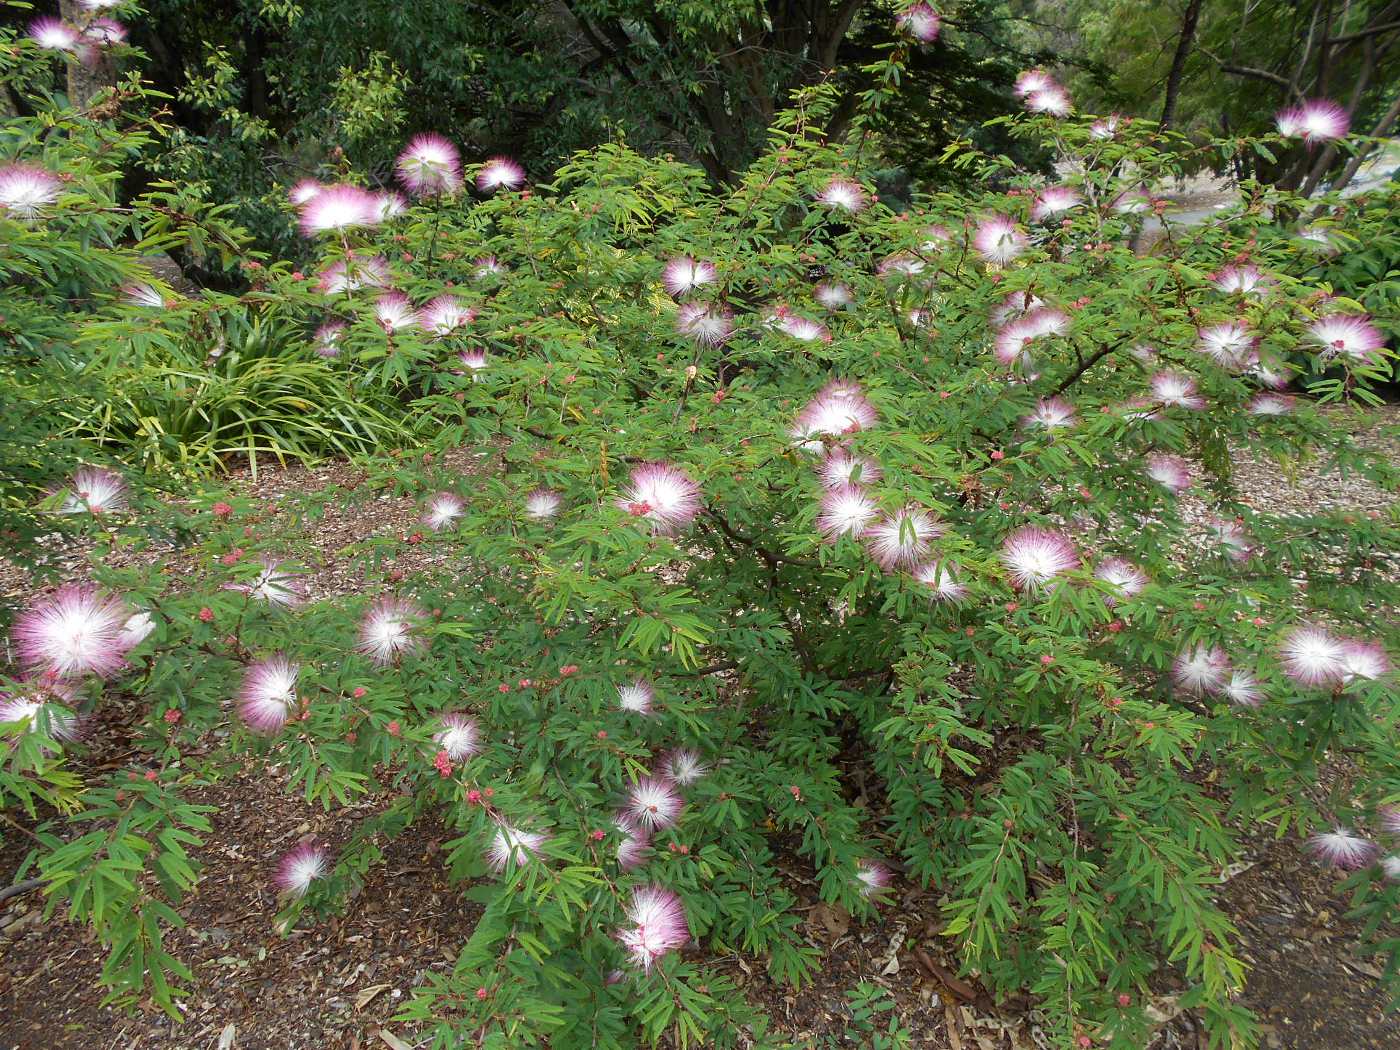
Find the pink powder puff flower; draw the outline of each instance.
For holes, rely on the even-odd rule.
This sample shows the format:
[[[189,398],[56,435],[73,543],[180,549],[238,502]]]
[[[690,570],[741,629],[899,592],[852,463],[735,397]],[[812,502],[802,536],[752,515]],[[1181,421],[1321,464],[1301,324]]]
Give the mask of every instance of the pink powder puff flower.
[[[61,743],[75,741],[79,736],[79,722],[76,715],[59,705],[34,698],[0,693],[0,723],[24,723],[21,732],[28,733],[41,732],[50,739]]]
[[[150,613],[144,610],[139,610],[127,618],[117,638],[116,643],[120,648],[124,656],[141,643],[155,631],[156,625]]]
[[[996,215],[984,219],[975,229],[972,242],[974,250],[988,262],[1000,265],[1006,265],[1021,255],[1027,245],[1027,237],[1009,217]]]
[[[1121,118],[1114,113],[1091,124],[1089,131],[1090,138],[1097,141],[1104,141],[1114,139],[1118,133]]]
[[[1131,598],[1142,592],[1149,583],[1149,578],[1140,568],[1125,559],[1113,557],[1102,560],[1095,569],[1094,577],[1107,585],[1111,593],[1104,595],[1104,603],[1112,608],[1119,600]]]
[[[1383,337],[1367,315],[1346,315],[1338,314],[1322,318],[1309,325],[1307,332],[1310,340],[1320,347],[1323,358],[1343,356],[1359,361],[1377,360],[1384,343]]]
[[[1390,668],[1389,660],[1383,647],[1378,643],[1348,639],[1343,642],[1342,658],[1344,679],[1349,683],[1361,680],[1377,680],[1386,675]]]
[[[439,134],[428,132],[414,136],[396,160],[395,167],[401,181],[413,193],[423,197],[456,192],[462,185],[460,154],[455,145]]]
[[[931,541],[945,534],[946,528],[936,521],[930,513],[916,506],[905,506],[891,515],[887,515],[866,529],[864,533],[870,555],[885,571],[915,568],[928,553]]]
[[[664,267],[662,281],[667,293],[677,299],[684,297],[698,288],[717,281],[717,270],[712,262],[694,259],[688,256],[680,256],[670,260]]]
[[[285,854],[279,861],[273,881],[281,892],[296,898],[304,895],[315,880],[325,877],[329,868],[329,859],[326,847],[313,839],[301,843]]]
[[[1132,347],[1129,352],[1135,359],[1145,364],[1150,364],[1158,360],[1159,356],[1158,352],[1154,347],[1143,344],[1139,344]]]
[[[923,232],[924,239],[919,246],[919,250],[926,253],[934,253],[942,251],[952,243],[952,236],[950,232],[945,226],[934,224],[925,228]]]
[[[888,256],[877,265],[877,275],[884,277],[915,277],[922,273],[927,267],[927,263],[916,255],[901,252]]]
[[[1149,193],[1141,188],[1135,188],[1123,192],[1116,197],[1112,204],[1112,208],[1116,213],[1128,215],[1145,213],[1152,208],[1152,199]]]
[[[1380,852],[1378,845],[1338,825],[1332,831],[1314,833],[1307,841],[1307,848],[1324,863],[1343,871],[1355,871],[1367,866],[1376,860]]]
[[[478,171],[475,182],[477,190],[484,193],[493,192],[498,189],[514,190],[523,186],[526,180],[525,170],[518,162],[506,157],[494,157],[485,162]]]
[[[464,714],[455,711],[441,715],[440,722],[443,728],[433,736],[433,740],[447,755],[452,762],[462,762],[481,752],[480,731],[477,723]]]
[[[1031,113],[1044,114],[1056,117],[1066,117],[1072,110],[1072,103],[1069,95],[1060,85],[1056,84],[1044,89],[1030,93],[1023,100],[1024,107]]]
[[[147,282],[134,282],[123,286],[121,290],[123,299],[129,305],[159,309],[164,309],[167,305],[166,301],[162,292],[152,284]]]
[[[491,276],[505,273],[505,268],[493,254],[477,258],[473,263],[473,276],[477,279],[484,279]]]
[[[475,373],[482,371],[488,367],[488,358],[485,350],[478,348],[469,348],[458,352],[457,361],[476,379]]]
[[[925,44],[931,43],[937,39],[941,28],[941,19],[936,10],[929,3],[917,2],[906,8],[896,16],[896,26],[899,31],[920,43]]]
[[[1173,662],[1171,669],[1172,680],[1186,692],[1197,696],[1217,693],[1225,686],[1230,668],[1230,660],[1221,647],[1198,644],[1180,652]]]
[[[1033,411],[1022,418],[1022,425],[1027,428],[1039,427],[1050,430],[1073,426],[1076,422],[1074,407],[1063,398],[1056,396],[1038,401]]]
[[[880,514],[879,507],[859,485],[841,484],[825,489],[820,504],[820,510],[815,523],[817,528],[827,540],[834,540],[841,536],[860,536]]]
[[[343,322],[331,321],[323,324],[316,330],[314,338],[314,351],[317,356],[328,359],[337,358],[341,352],[340,342],[346,332],[346,326]]]
[[[526,495],[524,503],[525,515],[530,518],[541,521],[551,519],[559,513],[562,506],[562,497],[558,492],[545,488],[536,488]]]
[[[613,818],[613,825],[621,835],[616,851],[616,858],[621,871],[632,871],[644,862],[650,849],[650,834],[623,814]]]
[[[649,681],[639,677],[628,683],[617,686],[619,709],[644,715],[652,712],[655,696],[655,689]]]
[[[857,862],[856,876],[859,892],[867,899],[876,899],[884,895],[892,885],[892,874],[887,867],[875,861],[860,858]]]
[[[1222,553],[1235,562],[1246,562],[1253,554],[1253,548],[1243,527],[1236,521],[1216,519],[1208,522],[1206,527],[1212,537],[1222,549]]]
[[[1185,372],[1176,372],[1164,371],[1154,375],[1149,383],[1149,388],[1152,392],[1152,398],[1168,409],[1188,409],[1198,412],[1205,407],[1205,399],[1197,392],[1196,379]]]
[[[1202,328],[1198,334],[1198,350],[1228,370],[1238,371],[1247,365],[1258,339],[1244,322],[1227,322]]]
[[[374,305],[374,312],[377,323],[387,332],[398,331],[415,325],[418,320],[417,314],[407,296],[401,292],[393,290],[384,293],[377,298]]]
[[[626,807],[626,815],[637,825],[653,832],[674,826],[678,821],[684,807],[684,801],[671,780],[662,777],[649,776],[639,779],[630,791]]]
[[[1251,415],[1268,416],[1274,416],[1290,414],[1296,408],[1296,399],[1290,396],[1269,392],[1257,392],[1247,404],[1247,410]]]
[[[77,514],[88,513],[97,516],[124,511],[128,506],[126,483],[119,473],[100,467],[82,467],[74,473],[66,486],[67,494],[59,510],[63,514]]]
[[[677,333],[698,343],[702,346],[713,347],[721,345],[729,339],[734,330],[733,315],[727,308],[701,303],[686,303],[679,308],[675,324]]]
[[[549,841],[549,834],[525,831],[501,821],[487,849],[487,859],[492,868],[499,873],[505,870],[511,864],[522,866],[534,858],[538,858],[544,845]]]
[[[868,203],[864,189],[856,182],[847,178],[836,176],[830,179],[815,198],[819,203],[834,210],[855,214],[864,210]]]
[[[1249,672],[1241,669],[1234,669],[1220,691],[1230,702],[1240,706],[1255,708],[1260,707],[1264,694],[1263,690],[1255,676]]]
[[[465,503],[457,494],[449,492],[438,492],[430,498],[420,520],[433,531],[441,531],[452,525],[465,511]]]
[[[28,164],[11,164],[0,168],[0,211],[10,218],[27,224],[39,218],[47,207],[58,200],[61,184],[58,178],[43,168]]]
[[[1400,806],[1390,805],[1380,806],[1377,816],[1382,831],[1393,836],[1400,836]]]
[[[1302,138],[1305,142],[1312,143],[1335,140],[1344,137],[1349,129],[1350,118],[1344,109],[1336,103],[1325,99],[1308,100],[1301,105],[1281,110],[1276,116],[1276,125],[1281,135],[1292,138]]]
[[[77,28],[53,17],[42,17],[31,22],[27,34],[41,49],[71,52],[77,52],[82,36]]]
[[[1341,250],[1329,232],[1323,228],[1310,226],[1300,229],[1297,236],[1300,246],[1327,255],[1335,255]]]
[[[931,590],[934,599],[956,605],[965,598],[968,592],[968,587],[959,580],[959,566],[952,562],[935,560],[919,566],[913,573],[914,579]]]
[[[1251,361],[1244,373],[1254,378],[1263,385],[1274,390],[1285,390],[1291,380],[1293,373],[1287,364],[1275,358],[1269,357],[1260,357]]]
[[[127,28],[115,20],[103,17],[94,19],[81,29],[81,39],[93,47],[104,48],[120,45],[126,41],[128,34]]]
[[[844,485],[855,485],[874,484],[882,478],[882,470],[876,462],[866,457],[854,454],[845,449],[835,448],[830,451],[817,469],[818,478],[824,487],[833,488]]]
[[[1030,344],[1037,339],[1064,335],[1069,329],[1069,318],[1061,311],[1051,308],[1037,308],[1008,323],[996,335],[992,354],[998,362],[1008,367],[1020,366],[1023,370],[1031,367],[1032,359],[1029,349]]]
[[[1264,283],[1264,278],[1258,268],[1252,265],[1231,265],[1222,268],[1212,279],[1212,283],[1221,291],[1232,294],[1253,294],[1260,290]]]
[[[395,192],[387,192],[374,195],[375,211],[378,221],[382,222],[402,215],[407,212],[408,204],[403,196]]]
[[[843,309],[854,302],[854,294],[848,285],[840,282],[825,282],[817,284],[813,290],[813,297],[815,301],[829,311],[835,311]]]
[[[1070,187],[1062,186],[1050,186],[1041,191],[1032,207],[1031,216],[1034,221],[1043,222],[1079,205],[1081,201],[1080,195]]]
[[[875,408],[856,385],[849,387],[827,388],[820,392],[798,413],[790,433],[803,447],[817,452],[824,449],[820,437],[838,438],[874,427],[878,421],[878,415]]]
[[[346,184],[339,184],[324,189],[301,206],[300,228],[308,236],[326,232],[340,233],[353,228],[377,225],[380,221],[378,200],[375,195],[357,186]]]
[[[420,312],[419,322],[423,329],[433,335],[445,336],[450,334],[458,328],[470,324],[477,316],[477,311],[464,305],[455,297],[449,294],[443,294],[430,301]]]
[[[257,577],[249,583],[229,583],[224,585],[223,589],[245,594],[252,598],[278,607],[291,608],[305,601],[307,596],[305,587],[297,574],[283,567],[288,563],[263,553],[259,560],[262,567]]]
[[[823,325],[813,320],[804,317],[793,315],[788,315],[781,320],[780,329],[790,337],[800,341],[817,341],[828,343],[832,342],[832,336],[829,330]]]
[[[1382,870],[1386,877],[1392,881],[1400,881],[1400,855],[1396,855],[1392,854],[1381,859],[1380,864]]]
[[[411,601],[386,595],[375,601],[367,610],[361,622],[356,649],[381,666],[386,666],[400,659],[406,654],[424,649],[425,643],[417,632],[427,618],[423,609]]]
[[[245,672],[238,704],[238,712],[243,721],[255,732],[266,735],[275,733],[284,726],[297,706],[298,699],[296,688],[300,667],[281,653],[250,665]]]
[[[989,319],[993,326],[1000,326],[1014,317],[1039,309],[1045,305],[1042,299],[1026,291],[1012,292],[990,312]]]
[[[369,287],[384,288],[388,282],[388,270],[386,261],[380,257],[357,257],[352,255],[349,259],[335,262],[321,272],[318,282],[318,289],[325,294],[335,294],[343,292],[352,292]]]
[[[1281,643],[1280,657],[1284,673],[1304,687],[1318,687],[1340,684],[1345,678],[1347,672],[1346,647],[1343,641],[1324,628],[1313,625],[1302,625],[1292,630]]]
[[[1146,457],[1146,472],[1147,477],[1163,486],[1173,493],[1179,493],[1189,488],[1193,480],[1193,471],[1189,462],[1182,457],[1167,453],[1152,453]]]
[[[1001,556],[1010,573],[1013,584],[1017,589],[1033,591],[1043,588],[1057,576],[1080,567],[1080,558],[1071,541],[1060,532],[1039,526],[1028,525],[1015,530],[1004,540]]]
[[[709,770],[696,752],[688,749],[678,748],[668,754],[662,764],[665,775],[682,788],[697,782],[707,774]]]
[[[1038,69],[1032,69],[1021,72],[1017,77],[1014,89],[1016,94],[1022,98],[1033,93],[1057,87],[1056,81],[1043,71]]]
[[[49,597],[35,602],[15,619],[11,634],[21,665],[52,678],[76,677],[89,674],[105,678],[122,668],[124,654],[118,641],[130,610],[118,598],[104,594],[91,585],[66,584]]]
[[[292,204],[299,207],[309,202],[325,190],[326,186],[315,179],[305,179],[297,182],[289,189],[288,194],[289,199]]]
[[[633,889],[631,899],[626,909],[628,928],[619,932],[616,937],[630,955],[632,961],[646,972],[661,958],[670,952],[684,947],[690,939],[690,931],[682,902],[675,893],[657,885],[648,885]]]
[[[659,536],[674,536],[688,527],[699,513],[702,505],[700,487],[683,471],[665,461],[640,464],[632,470],[629,487],[617,501],[619,507],[633,516],[645,519],[651,524],[653,534]]]

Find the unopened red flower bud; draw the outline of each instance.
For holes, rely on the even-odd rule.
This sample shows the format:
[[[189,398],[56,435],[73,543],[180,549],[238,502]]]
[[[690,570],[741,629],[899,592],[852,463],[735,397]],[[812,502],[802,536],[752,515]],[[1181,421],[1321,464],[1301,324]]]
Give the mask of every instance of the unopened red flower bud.
[[[484,987],[479,987],[475,993],[478,1000],[485,1000],[489,996],[488,990]]]
[[[174,707],[165,711],[163,717],[165,722],[171,724],[175,724],[181,721],[182,716],[182,712]]]
[[[1004,453],[1000,450],[995,450],[990,453],[990,458],[994,461],[999,461],[1004,459]]]
[[[494,789],[490,787],[486,787],[484,790],[484,795],[487,799],[493,797],[494,793]]]
[[[500,683],[498,686],[498,692],[505,694],[509,693],[511,690],[509,683]]]
[[[367,689],[362,686],[357,686],[352,691],[352,696],[357,699],[363,698],[367,693]]]
[[[397,720],[392,720],[386,725],[386,730],[391,736],[398,737],[401,735],[401,726]]]
[[[198,617],[201,621],[206,623],[211,622],[214,618],[214,612],[208,607],[202,607],[198,613]]]
[[[1130,1005],[1131,1001],[1131,997],[1126,994],[1120,994],[1117,998],[1118,1005],[1121,1007],[1126,1007]]]
[[[145,780],[149,782],[154,782],[158,780],[158,773],[153,770],[145,772]]]
[[[218,518],[225,519],[230,518],[233,512],[233,507],[229,504],[220,500],[214,504],[211,509],[213,514]]]

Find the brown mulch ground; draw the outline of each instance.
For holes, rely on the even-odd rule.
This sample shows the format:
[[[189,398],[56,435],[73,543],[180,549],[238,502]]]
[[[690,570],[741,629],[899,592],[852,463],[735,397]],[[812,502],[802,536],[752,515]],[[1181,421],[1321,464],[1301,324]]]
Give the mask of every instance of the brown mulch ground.
[[[88,1050],[134,1048],[173,1050],[376,1050],[414,1041],[408,1027],[390,1020],[428,969],[449,967],[472,930],[479,909],[447,884],[438,856],[446,831],[424,823],[384,846],[386,859],[340,916],[281,937],[271,927],[276,907],[267,884],[272,859],[309,831],[336,836],[332,821],[285,790],[275,771],[249,765],[236,775],[195,791],[193,800],[218,807],[208,845],[199,853],[206,876],[182,910],[189,924],[171,937],[172,952],[191,966],[196,978],[179,1026],[149,1007],[127,1014],[102,1007],[98,978],[104,953],[83,926],[40,918],[40,899],[32,894],[0,904],[0,1050]],[[820,903],[804,864],[792,859],[790,883],[802,902],[807,936],[825,960],[816,984],[796,992],[770,982],[757,962],[735,957],[714,961],[734,975],[797,1047],[849,1046],[845,994],[864,980],[890,990],[914,1047],[942,1050],[1007,1050],[1044,1045],[1032,1013],[1018,1005],[994,1004],[958,978],[941,942],[937,893],[903,885],[874,922],[858,923]],[[1385,1015],[1374,962],[1356,955],[1356,928],[1345,920],[1333,877],[1302,855],[1293,841],[1252,841],[1248,865],[1222,886],[1220,900],[1239,927],[1251,974],[1243,1002],[1258,1014],[1270,1050],[1363,1050],[1400,1045],[1400,1020]],[[313,598],[360,591],[364,585],[356,554],[383,540],[400,540],[418,529],[416,500],[365,492],[332,504],[294,555],[310,567]],[[1394,499],[1363,483],[1305,470],[1290,487],[1273,468],[1242,457],[1236,462],[1237,482],[1256,506],[1292,510],[1341,505],[1379,511]],[[356,493],[364,475],[344,464],[235,476],[232,485],[261,504],[269,524],[287,521],[294,495],[333,486]],[[1155,1002],[1165,1024],[1154,1045],[1162,1050],[1198,1050],[1206,1044],[1188,1017],[1175,1015],[1169,995]],[[1392,406],[1356,430],[1360,443],[1399,450],[1400,410]],[[431,546],[395,545],[388,566],[409,573],[428,568],[440,554]],[[26,570],[0,563],[0,597],[18,597],[30,589]],[[24,839],[10,834],[0,841],[0,879],[7,879],[25,852]],[[460,454],[445,465],[467,476],[480,464],[481,455]],[[80,566],[84,551],[75,548],[56,554],[65,565]],[[95,768],[112,758],[92,752],[85,760]]]

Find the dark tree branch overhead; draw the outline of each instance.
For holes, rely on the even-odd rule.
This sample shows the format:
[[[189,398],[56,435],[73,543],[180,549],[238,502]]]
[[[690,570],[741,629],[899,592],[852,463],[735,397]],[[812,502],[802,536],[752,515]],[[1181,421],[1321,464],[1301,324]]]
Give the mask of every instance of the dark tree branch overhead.
[[[1160,120],[1160,126],[1163,130],[1171,128],[1174,118],[1183,74],[1193,46],[1203,0],[1189,0],[1183,19],[1177,46],[1167,78],[1163,110]]]

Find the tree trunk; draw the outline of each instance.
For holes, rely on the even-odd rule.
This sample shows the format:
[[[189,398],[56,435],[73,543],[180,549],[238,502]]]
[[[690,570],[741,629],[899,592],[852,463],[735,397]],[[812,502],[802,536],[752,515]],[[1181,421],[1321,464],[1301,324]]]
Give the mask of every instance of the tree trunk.
[[[1166,83],[1164,105],[1159,127],[1163,130],[1170,128],[1174,120],[1181,82],[1184,74],[1186,64],[1192,49],[1203,0],[1189,0],[1183,19],[1179,38]]]
[[[115,64],[104,48],[93,48],[87,60],[69,60],[67,67],[67,92],[70,106],[77,110],[87,108],[98,93],[117,84]],[[93,16],[92,12],[85,9],[75,0],[60,0],[60,13],[63,19],[70,24],[82,28],[90,22]]]

